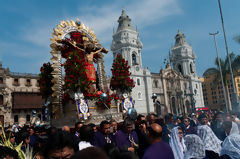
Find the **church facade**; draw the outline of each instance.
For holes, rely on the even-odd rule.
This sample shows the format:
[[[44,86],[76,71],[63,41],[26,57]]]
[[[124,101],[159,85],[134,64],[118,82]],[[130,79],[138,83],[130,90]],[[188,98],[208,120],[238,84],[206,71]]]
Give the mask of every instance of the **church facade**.
[[[161,69],[159,73],[153,73],[148,69],[143,67],[142,62],[142,49],[143,45],[140,40],[138,31],[132,28],[130,18],[123,10],[121,15],[118,20],[118,28],[113,34],[111,49],[114,59],[118,53],[119,54],[128,61],[130,67],[131,75],[135,82],[135,87],[132,91],[132,96],[134,100],[135,109],[136,109],[138,113],[147,113],[154,112],[160,115],[164,115],[168,113],[171,113],[179,115],[193,112],[196,107],[204,107],[202,88],[202,85],[196,71],[195,62],[196,57],[190,45],[186,42],[184,34],[179,31],[175,37],[175,44],[171,51],[170,59],[171,62],[167,64],[165,69]],[[151,99],[154,92],[157,96],[156,100]]]

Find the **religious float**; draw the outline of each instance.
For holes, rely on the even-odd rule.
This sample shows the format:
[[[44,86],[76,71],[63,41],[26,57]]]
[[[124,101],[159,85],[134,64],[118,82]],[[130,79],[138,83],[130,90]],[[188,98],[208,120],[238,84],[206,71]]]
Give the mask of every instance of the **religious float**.
[[[49,111],[49,115],[51,118],[51,124],[57,126],[68,125],[72,125],[77,121],[83,121],[88,123],[92,122],[97,124],[106,119],[108,120],[113,119],[119,121],[121,121],[125,115],[129,114],[131,118],[135,118],[136,112],[133,105],[133,101],[130,94],[132,89],[134,86],[134,81],[130,77],[129,67],[127,62],[119,54],[115,60],[114,60],[112,68],[112,79],[106,79],[104,68],[104,54],[108,53],[108,50],[102,47],[93,31],[78,20],[76,21],[63,21],[53,29],[51,44],[52,64],[48,63],[44,64],[41,68],[40,79],[40,90],[46,102],[45,106]],[[96,70],[94,65],[98,68]]]

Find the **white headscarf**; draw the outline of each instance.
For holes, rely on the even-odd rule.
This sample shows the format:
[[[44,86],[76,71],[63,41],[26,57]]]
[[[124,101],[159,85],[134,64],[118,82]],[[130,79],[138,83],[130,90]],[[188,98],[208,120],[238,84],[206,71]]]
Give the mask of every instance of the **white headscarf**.
[[[204,145],[200,137],[194,134],[189,134],[184,137],[186,149],[184,155],[184,159],[189,159],[193,158],[197,159],[201,159],[205,157],[205,150]]]
[[[230,159],[239,159],[240,157],[240,135],[238,134],[233,134],[231,135],[230,135],[225,139],[223,143],[223,147],[221,151],[221,155],[224,155],[225,154],[229,156],[230,157],[232,158]]]
[[[183,137],[181,143],[180,140],[178,132],[178,127],[174,127],[172,130],[169,144],[172,149],[172,150],[174,154],[174,158],[179,159],[183,159],[184,157],[184,151],[186,148],[186,147],[184,143],[184,139]]]
[[[235,134],[239,134],[239,130],[238,125],[234,122],[232,122],[232,127],[230,133],[230,135]]]
[[[198,127],[198,134],[201,139],[202,139],[205,149],[206,150],[212,151],[216,153],[220,154],[221,148],[221,142],[216,136],[210,127],[206,125],[201,125],[199,126]]]

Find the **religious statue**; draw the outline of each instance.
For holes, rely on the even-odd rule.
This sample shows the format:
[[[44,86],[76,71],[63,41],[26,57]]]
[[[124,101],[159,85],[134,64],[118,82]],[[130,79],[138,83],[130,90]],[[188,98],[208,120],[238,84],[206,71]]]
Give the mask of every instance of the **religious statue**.
[[[101,44],[92,42],[87,38],[85,33],[81,33],[82,39],[82,43],[77,43],[77,42],[70,39],[66,39],[59,41],[60,43],[72,46],[73,47],[77,50],[85,54],[85,56],[84,56],[87,62],[87,63],[86,67],[85,67],[88,79],[94,83],[96,82],[96,73],[95,68],[93,64],[93,62],[96,62],[97,60],[97,58],[101,57],[101,54],[99,53],[107,53],[108,51],[108,50],[102,47]]]

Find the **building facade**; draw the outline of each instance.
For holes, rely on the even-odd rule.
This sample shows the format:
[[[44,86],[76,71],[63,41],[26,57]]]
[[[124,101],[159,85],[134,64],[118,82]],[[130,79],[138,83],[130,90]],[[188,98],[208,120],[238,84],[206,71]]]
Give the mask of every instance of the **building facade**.
[[[226,106],[227,104],[225,101],[224,96],[224,92],[222,86],[221,81],[217,83],[215,81],[215,75],[208,75],[203,78],[202,79],[203,90],[204,100],[206,107],[217,110],[226,110]],[[227,97],[229,95],[231,101],[232,101],[232,97],[233,91],[231,79],[230,74],[227,79],[227,83],[228,89],[226,93]],[[240,97],[240,76],[235,76],[234,79],[235,86],[238,97]]]
[[[136,109],[139,113],[149,113],[154,111],[152,96],[152,79],[151,81],[152,76],[150,72],[147,68],[143,68],[142,63],[142,42],[140,41],[139,34],[137,31],[132,28],[131,24],[131,20],[124,10],[123,10],[121,15],[118,20],[119,24],[116,33],[115,31],[112,37],[113,37],[111,48],[111,50],[113,53],[114,60],[116,58],[117,54],[119,54],[128,61],[128,63],[130,67],[131,76],[134,80],[135,82],[135,86],[133,89],[131,94],[134,100],[134,104]]]
[[[190,45],[186,42],[184,34],[179,31],[175,37],[175,45],[172,49],[171,58],[172,67],[169,63],[164,70],[162,70],[158,73],[152,73],[147,69],[142,66],[142,48],[143,46],[140,40],[138,31],[132,28],[130,18],[123,10],[121,15],[118,20],[119,25],[116,32],[113,33],[113,38],[111,48],[114,59],[119,52],[129,63],[131,75],[135,82],[135,87],[132,91],[132,96],[135,102],[135,107],[138,113],[145,113],[154,112],[160,115],[165,115],[166,113],[183,114],[192,112],[195,107],[204,107],[202,84],[196,72],[195,61],[196,57]],[[152,98],[153,93],[157,93],[157,98],[154,102]]]
[[[14,73],[9,71],[9,69],[3,68],[1,63],[0,66],[0,121],[5,127],[17,123],[23,124],[32,122],[33,116],[34,115],[36,115],[40,120],[42,117],[42,107],[44,103],[44,101],[39,93],[39,82],[38,84],[39,79],[38,75],[34,74]],[[37,114],[31,112],[34,110]]]

